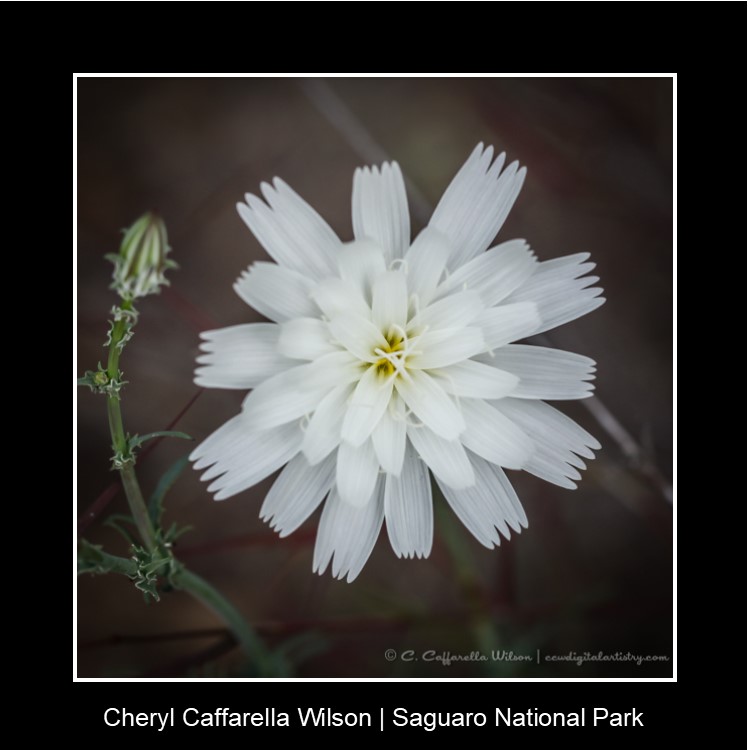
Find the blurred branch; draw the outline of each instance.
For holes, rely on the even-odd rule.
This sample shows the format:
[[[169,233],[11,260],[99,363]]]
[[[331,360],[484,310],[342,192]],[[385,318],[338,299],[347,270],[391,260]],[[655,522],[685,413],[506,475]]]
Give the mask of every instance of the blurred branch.
[[[283,637],[297,634],[304,631],[318,630],[327,633],[354,633],[401,630],[414,625],[439,627],[464,622],[464,613],[437,616],[430,614],[418,616],[379,618],[365,617],[343,618],[335,620],[300,620],[259,622],[253,626],[256,632],[266,637],[273,636]],[[203,628],[192,630],[171,631],[155,634],[131,635],[115,634],[106,638],[91,641],[81,644],[81,649],[93,649],[124,645],[158,643],[182,640],[225,637],[232,634],[226,628]]]
[[[184,318],[197,333],[219,327],[217,322],[197,305],[178,291],[173,287],[164,289],[163,296],[165,300],[180,316]]]
[[[226,636],[230,631],[224,627],[177,631],[171,631],[162,633],[135,635],[126,635],[114,634],[104,638],[92,640],[80,644],[81,649],[90,649],[123,645],[159,643],[181,640],[188,640],[206,638],[215,638]]]
[[[647,478],[668,503],[672,504],[673,498],[672,486],[663,475],[650,456],[648,451],[637,442],[599,397],[594,396],[582,401],[582,405],[616,443],[633,468]]]
[[[286,637],[305,631],[317,631],[328,633],[354,634],[396,631],[412,627],[438,628],[466,623],[466,611],[437,614],[430,612],[414,615],[395,617],[357,617],[328,620],[302,619],[298,620],[257,622],[254,627],[257,633],[266,637]],[[155,644],[176,641],[227,637],[232,634],[225,628],[217,627],[161,632],[163,633],[129,635],[115,634],[104,638],[87,641],[80,645],[80,649],[95,649],[121,646]],[[540,619],[546,622],[554,619],[555,615],[565,611],[569,603],[568,599],[532,605],[507,607],[498,602],[492,604],[491,611],[497,617],[505,617],[520,625],[529,625]],[[632,613],[655,612],[665,603],[647,599],[620,599],[591,602],[583,609],[590,617],[625,618]]]
[[[369,162],[378,164],[391,159],[386,150],[378,144],[367,129],[324,79],[305,78],[298,81],[303,92],[313,105],[350,145],[359,156]],[[425,196],[408,176],[404,174],[404,178],[408,191],[412,212],[418,220],[426,224],[432,212],[432,207]]]

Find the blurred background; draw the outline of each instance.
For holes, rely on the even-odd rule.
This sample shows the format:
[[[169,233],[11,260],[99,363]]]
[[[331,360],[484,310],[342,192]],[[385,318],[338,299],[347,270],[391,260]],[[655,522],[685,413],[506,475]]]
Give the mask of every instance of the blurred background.
[[[167,521],[194,527],[179,543],[178,555],[232,599],[271,647],[284,649],[299,676],[528,676],[670,676],[672,662],[548,661],[545,656],[575,653],[672,655],[672,79],[632,79],[108,79],[78,78],[78,373],[102,360],[107,314],[116,300],[108,289],[112,267],[102,256],[118,249],[122,229],[150,208],[165,217],[178,270],[170,274],[173,287],[140,303],[141,318],[121,363],[127,380],[123,403],[126,429],[143,434],[175,425],[200,440],[238,411],[242,391],[199,391],[191,382],[200,330],[260,320],[230,289],[239,272],[266,254],[235,213],[235,203],[265,180],[279,175],[315,207],[343,239],[351,239],[350,195],[354,167],[395,158],[407,176],[413,235],[424,225],[443,190],[478,141],[492,144],[529,167],[524,189],[501,233],[501,239],[526,238],[541,259],[590,251],[609,301],[598,312],[549,333],[552,344],[598,360],[597,401],[555,404],[599,438],[604,446],[573,493],[518,472],[508,472],[529,516],[530,528],[492,552],[481,547],[438,500],[435,546],[429,560],[397,560],[383,531],[369,563],[353,585],[312,574],[312,551],[319,512],[294,535],[281,541],[258,518],[259,507],[274,477],[226,502],[215,503],[189,468],[166,499]],[[78,581],[78,655],[80,676],[242,676],[242,657],[216,620],[185,594],[174,592],[147,606],[128,579],[112,575]],[[109,467],[109,441],[104,400],[82,389],[78,396],[78,514],[86,539],[126,555],[125,542],[102,521],[127,507]],[[188,448],[177,440],[161,443],[137,465],[145,493]],[[478,648],[531,658],[444,664],[419,657],[426,652],[467,654]],[[414,653],[414,659],[385,659],[387,649]]]

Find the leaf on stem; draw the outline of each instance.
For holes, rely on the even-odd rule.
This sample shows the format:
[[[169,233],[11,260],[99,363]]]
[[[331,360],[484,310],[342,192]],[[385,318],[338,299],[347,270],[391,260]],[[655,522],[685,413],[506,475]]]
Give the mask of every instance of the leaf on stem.
[[[149,433],[145,435],[135,435],[128,438],[128,446],[131,452],[140,447],[146,442],[155,438],[166,437],[170,437],[188,440],[193,440],[192,437],[183,432],[177,431],[156,431],[158,432]]]
[[[104,525],[114,529],[116,531],[124,538],[129,545],[133,545],[137,544],[137,537],[123,524],[127,524],[135,528],[135,522],[131,515],[119,514],[113,514],[104,521]]]
[[[161,523],[163,512],[163,504],[164,498],[176,481],[188,463],[188,456],[186,455],[176,461],[161,477],[156,487],[149,500],[148,509],[153,525],[157,528],[161,528]]]

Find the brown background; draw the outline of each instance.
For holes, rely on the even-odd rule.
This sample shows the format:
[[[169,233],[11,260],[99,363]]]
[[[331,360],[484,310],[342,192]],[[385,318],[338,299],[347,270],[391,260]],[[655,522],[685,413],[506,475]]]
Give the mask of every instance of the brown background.
[[[214,503],[193,471],[187,469],[167,501],[168,519],[195,527],[180,544],[180,556],[229,595],[272,645],[290,650],[293,672],[304,676],[669,675],[673,665],[476,663],[452,665],[384,660],[385,649],[464,653],[489,646],[535,656],[576,651],[672,654],[672,509],[664,497],[672,472],[672,79],[339,79],[326,82],[260,79],[78,79],[78,366],[81,373],[103,358],[104,320],[115,300],[108,288],[111,267],[101,256],[118,248],[119,230],[149,208],[165,216],[179,269],[168,292],[141,303],[141,321],[122,361],[128,384],[122,405],[128,430],[143,433],[164,428],[196,395],[192,374],[199,330],[261,319],[234,295],[230,285],[244,267],[265,254],[235,213],[235,202],[273,176],[281,176],[317,208],[343,239],[351,239],[350,194],[353,168],[386,156],[398,160],[410,181],[413,232],[420,229],[453,174],[479,140],[493,144],[529,167],[526,185],[500,236],[527,238],[541,259],[585,250],[592,253],[609,302],[591,316],[549,333],[555,345],[591,356],[599,362],[597,395],[628,435],[614,439],[580,403],[561,405],[605,445],[574,494],[518,472],[509,473],[530,518],[530,528],[496,551],[485,550],[446,515],[436,529],[435,549],[428,561],[398,561],[383,534],[361,576],[352,586],[310,573],[316,517],[287,540],[279,540],[258,520],[259,505],[272,479],[224,503]],[[83,676],[242,675],[241,663],[210,615],[179,592],[147,606],[126,578],[81,578],[78,589],[79,672]],[[112,483],[104,400],[81,390],[78,401],[78,477],[79,515]],[[237,411],[242,392],[204,391],[177,425],[200,440]],[[146,493],[186,444],[164,441],[138,467]],[[124,555],[124,542],[101,523],[108,513],[126,509],[120,493],[86,532],[86,537]],[[443,540],[452,529],[464,549],[457,560]]]

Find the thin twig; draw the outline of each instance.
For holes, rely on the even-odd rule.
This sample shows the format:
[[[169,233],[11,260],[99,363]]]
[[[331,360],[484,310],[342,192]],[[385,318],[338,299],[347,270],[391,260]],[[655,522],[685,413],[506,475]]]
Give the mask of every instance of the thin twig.
[[[650,457],[647,452],[632,436],[599,397],[594,396],[583,400],[582,404],[597,422],[618,445],[625,456],[634,468],[646,477],[656,488],[669,504],[673,503],[673,488]]]
[[[186,320],[196,333],[217,328],[218,326],[217,322],[201,308],[173,287],[169,287],[164,290],[163,296],[166,302],[182,317]]]
[[[307,78],[299,81],[299,86],[315,107],[349,144],[360,157],[371,163],[381,163],[391,159],[388,153],[373,137],[359,119],[326,82],[320,79]],[[412,212],[419,221],[427,224],[432,212],[432,207],[429,201],[408,176],[403,176],[408,190]]]
[[[188,640],[206,638],[214,638],[226,636],[231,631],[222,627],[177,631],[169,631],[161,633],[149,634],[128,635],[114,634],[108,637],[88,641],[80,644],[79,649],[92,649],[124,645],[158,643],[180,640]]]
[[[318,631],[324,633],[366,633],[399,630],[409,627],[439,627],[459,623],[465,623],[466,613],[462,611],[454,613],[427,613],[391,618],[366,616],[325,620],[305,619],[282,621],[262,621],[254,624],[255,632],[266,637],[288,637],[301,632]],[[144,645],[187,640],[198,640],[206,638],[222,638],[232,634],[225,627],[170,631],[150,634],[114,634],[110,636],[85,642],[80,645],[80,649],[95,649],[134,645]],[[507,618],[519,624],[531,624],[540,619],[548,621],[557,614],[566,613],[570,603],[566,600],[524,606],[508,606],[498,601],[488,603],[496,618]],[[654,611],[659,603],[649,599],[614,599],[589,603],[584,609],[593,617],[604,616],[627,617],[628,614]]]

